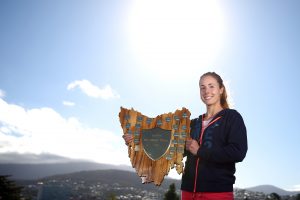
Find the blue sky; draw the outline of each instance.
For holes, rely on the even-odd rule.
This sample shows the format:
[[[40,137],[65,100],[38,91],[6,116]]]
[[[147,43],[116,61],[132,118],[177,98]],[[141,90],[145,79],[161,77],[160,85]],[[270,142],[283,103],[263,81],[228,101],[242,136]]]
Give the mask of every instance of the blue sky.
[[[0,7],[0,153],[49,153],[74,158],[86,159],[104,163],[121,164],[129,164],[126,147],[121,137],[122,132],[118,118],[120,107],[133,108],[151,117],[183,107],[189,108],[193,118],[206,111],[199,97],[198,81],[201,74],[207,71],[215,71],[223,77],[230,94],[231,103],[242,115],[247,126],[249,149],[246,159],[237,165],[237,175],[236,187],[247,187],[262,184],[272,184],[285,189],[300,189],[300,175],[299,168],[300,136],[297,126],[299,118],[299,68],[300,48],[299,1],[294,0],[282,1],[259,0],[245,1],[189,1],[183,2],[173,1],[34,1],[2,0]]]

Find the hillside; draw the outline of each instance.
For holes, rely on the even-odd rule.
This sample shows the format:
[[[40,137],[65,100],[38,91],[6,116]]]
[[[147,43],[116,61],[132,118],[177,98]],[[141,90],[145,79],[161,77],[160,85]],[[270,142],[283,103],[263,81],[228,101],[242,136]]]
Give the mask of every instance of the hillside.
[[[282,196],[287,195],[294,195],[300,193],[300,191],[296,192],[287,191],[272,185],[260,185],[256,186],[247,188],[244,188],[249,191],[258,192],[262,192],[266,194],[275,193],[276,193]]]
[[[76,160],[71,159],[49,154],[34,155],[32,154],[0,154],[0,175],[11,175],[11,178],[18,181],[22,180],[23,183],[29,182],[25,180],[35,180],[30,183],[34,183],[38,180],[45,180],[46,182],[51,179],[64,180],[71,179],[75,181],[83,180],[90,183],[97,182],[110,185],[113,184],[121,185],[125,187],[130,187],[143,189],[153,191],[161,190],[166,191],[171,183],[175,183],[178,190],[180,187],[180,180],[165,178],[165,179],[160,187],[155,186],[152,184],[141,184],[141,180],[137,175],[131,166],[103,164],[91,162]],[[250,191],[256,193],[263,193],[265,194],[276,193],[280,195],[291,195],[300,193],[300,192],[293,192],[287,191],[272,185],[261,185],[253,187],[240,189],[236,188],[237,194],[241,191],[241,195],[245,195],[243,191]]]
[[[83,200],[93,199],[100,197],[108,198],[112,194],[121,199],[161,199],[172,183],[175,183],[178,195],[180,192],[180,180],[165,178],[161,186],[156,186],[153,184],[142,184],[140,177],[139,178],[135,172],[111,169],[104,170],[83,171],[65,174],[46,177],[38,180],[25,183],[26,182],[20,181],[19,183],[24,186],[28,185],[27,189],[29,192],[33,188],[37,188],[34,193],[37,195],[43,195],[48,197],[52,195],[57,195],[60,193],[67,195],[71,198],[78,196],[84,196]],[[293,200],[295,197],[287,196],[292,194],[274,186],[269,185],[267,186],[260,186],[247,189],[239,189],[235,188],[234,192],[236,200],[243,200],[246,198],[250,199],[265,200],[270,193],[276,193],[282,196],[287,200]]]
[[[118,199],[129,199],[136,200],[143,199],[147,200],[156,199],[163,199],[164,194],[169,188],[170,184],[175,184],[178,195],[180,192],[180,180],[166,178],[163,182],[161,186],[156,186],[153,184],[142,184],[141,178],[134,172],[119,170],[107,169],[109,170],[103,170],[83,171],[60,175],[51,176],[40,179],[39,180],[31,181],[16,180],[17,184],[24,187],[23,193],[24,197],[31,199],[35,199],[39,197],[42,199],[58,199],[56,200],[73,199],[87,200],[94,199],[110,199],[112,194]]]
[[[71,162],[60,163],[32,164],[0,164],[0,175],[12,175],[12,179],[33,180],[43,178],[47,176],[57,175],[60,174],[64,174],[81,171],[96,170],[110,169],[114,169],[130,171],[134,172],[134,169],[129,166],[121,165],[114,165],[104,164],[89,162],[78,162],[80,161],[74,162],[75,161]]]
[[[83,171],[72,173],[66,174],[47,177],[39,180],[45,182],[52,180],[61,181],[66,180],[70,180],[78,182],[82,182],[82,181],[90,183],[94,183],[98,182],[104,184],[112,185],[118,183],[116,184],[121,185],[124,187],[132,187],[141,189],[150,190],[156,191],[157,189],[166,190],[168,189],[170,184],[175,183],[177,189],[180,188],[180,180],[175,179],[165,178],[161,186],[156,186],[153,184],[142,184],[141,179],[135,172],[124,171],[124,170],[107,169],[105,170]]]

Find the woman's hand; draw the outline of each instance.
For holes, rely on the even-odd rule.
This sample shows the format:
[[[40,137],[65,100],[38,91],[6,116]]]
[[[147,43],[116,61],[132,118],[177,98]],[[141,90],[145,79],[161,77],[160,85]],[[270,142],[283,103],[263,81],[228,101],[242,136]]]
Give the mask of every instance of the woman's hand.
[[[125,134],[122,136],[125,141],[125,144],[128,145],[133,141],[133,136],[130,134]]]
[[[200,147],[197,141],[193,139],[187,139],[186,142],[186,146],[185,144],[186,150],[190,151],[193,155],[197,155],[198,150]]]

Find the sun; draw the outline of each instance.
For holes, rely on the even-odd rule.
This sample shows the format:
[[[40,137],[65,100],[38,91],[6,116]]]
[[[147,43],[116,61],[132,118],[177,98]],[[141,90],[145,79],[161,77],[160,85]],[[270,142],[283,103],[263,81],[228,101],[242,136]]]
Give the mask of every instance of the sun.
[[[164,77],[178,77],[193,72],[201,70],[201,68],[208,68],[214,61],[223,42],[225,31],[224,17],[220,5],[215,0],[206,1],[202,0],[174,1],[163,0],[155,1],[137,0],[132,4],[128,19],[127,28],[129,43],[134,56],[137,61],[138,68],[145,73],[152,73]]]

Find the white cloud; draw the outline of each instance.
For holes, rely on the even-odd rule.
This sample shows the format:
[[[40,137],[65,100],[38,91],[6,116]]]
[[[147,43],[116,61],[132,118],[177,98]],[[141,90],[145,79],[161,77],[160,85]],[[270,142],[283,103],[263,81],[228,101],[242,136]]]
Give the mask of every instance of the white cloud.
[[[0,98],[4,98],[5,96],[5,91],[4,91],[0,89]]]
[[[73,107],[71,106],[75,106],[75,103],[73,102],[67,101],[63,101],[63,105]]]
[[[285,190],[292,191],[300,191],[300,184],[292,186],[293,187]]]
[[[33,154],[46,153],[60,155],[66,157],[78,159],[87,159],[102,163],[121,164],[129,164],[127,149],[121,136],[121,131],[117,134],[107,130],[103,130],[99,128],[90,128],[83,124],[76,117],[66,118],[62,117],[60,114],[51,108],[46,107],[42,108],[27,109],[20,106],[8,103],[2,99],[0,99],[0,113],[5,113],[0,115],[0,153],[14,152],[21,153],[35,153]]]
[[[115,98],[120,98],[119,94],[110,87],[110,85],[107,85],[102,88],[100,88],[92,84],[90,81],[86,80],[78,80],[71,82],[67,87],[68,90],[71,90],[77,87],[81,89],[82,92],[91,97],[96,98],[108,99]]]

